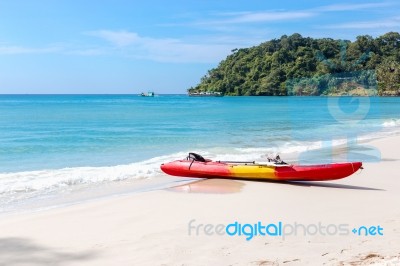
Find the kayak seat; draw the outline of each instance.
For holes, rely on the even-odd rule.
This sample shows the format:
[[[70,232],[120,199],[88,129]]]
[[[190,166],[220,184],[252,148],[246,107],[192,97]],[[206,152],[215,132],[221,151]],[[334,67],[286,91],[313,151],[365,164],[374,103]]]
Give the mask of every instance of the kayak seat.
[[[207,160],[205,158],[198,154],[190,152],[187,158],[189,160],[190,160],[202,162],[206,162]]]

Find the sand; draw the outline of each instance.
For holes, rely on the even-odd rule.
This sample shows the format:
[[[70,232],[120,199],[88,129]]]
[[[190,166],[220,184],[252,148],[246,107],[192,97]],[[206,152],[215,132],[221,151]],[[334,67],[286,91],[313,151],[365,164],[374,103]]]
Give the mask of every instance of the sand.
[[[324,265],[400,265],[400,179],[398,172],[400,168],[400,136],[394,136],[368,143],[381,151],[382,159],[380,163],[365,163],[363,171],[345,179],[329,182],[314,182],[284,183],[226,180],[204,180],[173,188],[93,201],[55,209],[2,216],[0,223],[0,265]],[[274,236],[254,236],[250,241],[244,236],[219,235],[216,226],[220,224],[228,225],[235,222],[253,224],[259,222],[266,224],[297,225],[298,235]],[[375,235],[356,235],[349,230],[361,227],[370,228]],[[312,229],[319,225],[331,228],[329,234],[314,233]],[[349,229],[346,235],[333,234],[341,225]],[[311,231],[304,236],[303,224]],[[192,227],[189,235],[189,222]]]

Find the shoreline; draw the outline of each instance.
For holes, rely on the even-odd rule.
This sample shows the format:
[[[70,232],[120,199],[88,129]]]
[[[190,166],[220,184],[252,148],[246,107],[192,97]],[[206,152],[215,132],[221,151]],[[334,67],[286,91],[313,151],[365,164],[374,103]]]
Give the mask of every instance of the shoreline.
[[[43,197],[28,199],[15,205],[7,210],[3,209],[0,213],[0,217],[4,217],[12,215],[21,215],[51,210],[99,201],[108,200],[154,191],[166,189],[176,186],[183,185],[187,183],[195,182],[198,180],[193,180],[189,178],[179,178],[164,176],[153,179],[131,180],[118,182],[114,182],[109,184],[99,184],[93,187],[83,187],[60,195],[57,193],[50,194]]]
[[[53,264],[78,265],[107,265],[111,264],[170,265],[227,265],[237,263],[241,265],[285,264],[289,265],[322,264],[338,265],[347,264],[400,262],[400,253],[396,248],[400,240],[400,212],[398,208],[400,184],[396,175],[400,158],[395,143],[400,143],[400,135],[376,140],[368,143],[380,150],[383,159],[378,163],[365,163],[363,172],[343,179],[330,182],[263,182],[211,179],[191,183],[177,187],[96,200],[58,208],[31,213],[9,214],[0,220],[0,243],[7,247],[7,252],[0,254],[0,259],[7,264],[37,262]],[[200,230],[198,234],[188,235],[191,220],[194,226],[209,224],[251,223],[264,222],[291,224],[298,223],[309,225],[321,223],[326,226],[332,224],[348,224],[350,231],[353,226],[382,226],[384,235],[365,236],[345,235],[298,235],[285,238],[256,236],[248,242],[243,236],[209,235]],[[20,258],[21,246],[25,254]]]
[[[168,176],[160,171],[159,175],[149,178],[143,178],[122,180],[117,182],[111,181],[105,183],[81,184],[70,188],[66,192],[61,190],[61,195],[59,191],[37,197],[31,198],[15,203],[12,208],[0,210],[0,216],[8,215],[14,213],[37,212],[43,210],[67,207],[67,206],[81,204],[98,200],[116,198],[149,191],[166,189],[175,187],[181,183],[195,183],[203,179]],[[361,136],[357,139],[357,143],[373,149],[373,145],[369,144],[382,140],[400,137],[400,132],[396,131],[381,131],[377,134],[369,133]],[[347,150],[347,144],[346,139],[335,139],[332,148],[332,163],[348,161],[342,156]],[[289,163],[312,164],[320,163],[317,161],[314,162],[315,158],[308,162],[299,160],[299,155],[303,152],[321,149],[321,147],[314,147],[309,150],[285,152],[279,153],[283,160]],[[379,161],[379,158],[368,158],[374,162]],[[54,169],[57,171],[62,171],[65,169]],[[321,162],[325,164],[330,162]]]

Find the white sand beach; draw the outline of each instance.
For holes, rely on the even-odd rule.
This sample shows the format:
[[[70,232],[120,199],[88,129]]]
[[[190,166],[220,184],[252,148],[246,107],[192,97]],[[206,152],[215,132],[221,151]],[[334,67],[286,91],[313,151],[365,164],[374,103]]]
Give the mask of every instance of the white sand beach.
[[[179,187],[93,201],[44,211],[4,215],[0,221],[0,265],[324,265],[400,265],[400,182],[399,178],[400,154],[400,135],[373,141],[369,144],[381,150],[382,160],[378,163],[365,163],[363,171],[341,180],[326,182],[309,182],[287,183],[223,180],[204,180]],[[314,234],[304,235],[301,229],[297,235],[277,236],[255,236],[248,242],[244,236],[217,235],[214,227],[219,224],[227,225],[236,221],[240,223],[275,223],[330,226],[332,235]],[[350,230],[361,227],[369,228],[374,227],[368,236],[354,234]],[[347,224],[348,234],[344,235],[333,234],[340,224]],[[378,225],[382,234],[377,234]],[[205,224],[210,224],[205,232]]]

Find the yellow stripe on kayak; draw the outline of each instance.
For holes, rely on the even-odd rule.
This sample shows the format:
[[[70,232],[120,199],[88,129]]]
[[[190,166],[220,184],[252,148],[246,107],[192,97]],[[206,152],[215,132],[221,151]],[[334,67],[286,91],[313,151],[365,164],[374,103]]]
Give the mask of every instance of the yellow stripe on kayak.
[[[275,166],[259,165],[230,165],[229,167],[232,177],[236,177],[240,178],[240,177],[260,179],[277,179],[277,177],[275,174]]]

